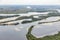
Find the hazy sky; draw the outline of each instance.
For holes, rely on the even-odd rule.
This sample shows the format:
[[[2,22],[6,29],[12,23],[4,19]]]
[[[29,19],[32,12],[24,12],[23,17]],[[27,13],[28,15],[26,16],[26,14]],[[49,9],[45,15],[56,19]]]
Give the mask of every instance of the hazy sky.
[[[60,5],[60,0],[0,0],[0,5],[12,5],[10,4],[14,5],[12,4],[24,5]]]

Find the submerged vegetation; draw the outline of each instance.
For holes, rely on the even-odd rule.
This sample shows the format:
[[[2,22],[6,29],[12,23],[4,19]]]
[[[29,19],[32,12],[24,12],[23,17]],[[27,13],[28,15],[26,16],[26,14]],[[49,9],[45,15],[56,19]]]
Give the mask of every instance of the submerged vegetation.
[[[9,18],[13,17],[17,17],[21,15],[17,15],[7,16],[1,16],[0,14],[0,19]]]
[[[39,13],[39,15],[35,15],[25,16],[16,15],[10,16],[1,16],[0,20],[2,17],[2,19],[7,18],[14,17],[18,17],[18,18],[14,20],[12,20],[8,21],[10,20],[6,21],[0,22],[1,23],[13,22],[14,21],[23,20],[21,23],[24,24],[33,22],[38,21],[45,19],[49,17],[53,17],[57,16],[55,13],[50,13],[46,14],[43,14],[42,17]],[[34,16],[38,16],[38,18],[34,18]],[[32,20],[27,20],[29,19],[30,19]],[[60,20],[56,20],[59,21],[60,21]],[[60,13],[56,13],[58,14]],[[58,17],[59,16],[60,16],[59,14]],[[24,20],[25,18],[26,20]],[[53,16],[53,14],[54,14],[54,15]],[[43,21],[43,23],[44,23],[44,22]],[[39,24],[40,24],[40,23],[39,22]]]

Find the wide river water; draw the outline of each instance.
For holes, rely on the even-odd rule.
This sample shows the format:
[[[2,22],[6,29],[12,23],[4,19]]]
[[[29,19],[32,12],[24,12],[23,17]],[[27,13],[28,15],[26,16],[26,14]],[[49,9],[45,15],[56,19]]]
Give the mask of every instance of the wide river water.
[[[4,25],[0,26],[0,40],[27,40],[26,37],[27,31],[28,33],[28,28],[32,26],[32,25],[36,25],[35,26],[32,31],[32,34],[37,37],[42,37],[48,35],[53,35],[58,33],[59,30],[60,32],[60,22],[50,23],[46,24],[48,23],[42,24],[38,24],[38,22],[41,22],[39,21],[34,22],[25,24],[21,24],[21,23],[18,25],[10,25],[2,26]],[[58,19],[60,19],[59,15],[58,17],[50,17],[46,19],[40,21],[42,22],[45,21],[45,22],[48,21],[54,21]],[[19,22],[20,22],[20,21],[19,20]]]

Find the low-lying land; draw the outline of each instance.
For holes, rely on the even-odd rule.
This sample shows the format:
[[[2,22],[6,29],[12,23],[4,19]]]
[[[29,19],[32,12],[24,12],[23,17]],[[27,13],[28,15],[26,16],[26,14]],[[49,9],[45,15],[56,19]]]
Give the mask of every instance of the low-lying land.
[[[26,35],[27,40],[60,40],[60,31],[59,33],[54,35],[46,36],[42,38],[36,38],[33,34],[32,36],[31,32],[34,26],[32,26],[28,29],[28,33]]]
[[[6,22],[13,22],[13,21],[23,20],[21,23],[23,24],[25,24],[25,23],[31,23],[31,22],[35,22],[36,21],[42,20],[48,18],[48,17],[55,17],[55,16],[60,16],[60,13],[58,13],[58,12],[54,13],[53,11],[52,13],[44,14],[43,15],[42,14],[38,14],[36,15],[35,13],[34,15],[30,15],[30,16],[20,16],[20,15],[13,15],[13,16],[0,16],[0,19],[11,18],[12,17],[12,19],[13,19],[13,17],[18,17],[15,20],[8,20],[8,21],[4,21],[4,22],[2,22],[2,23],[6,23]],[[28,19],[31,19],[31,20],[28,20]],[[37,18],[35,18],[37,16]],[[24,20],[25,18],[26,20]],[[35,17],[34,16],[35,16]],[[1,23],[1,22],[0,22]]]

